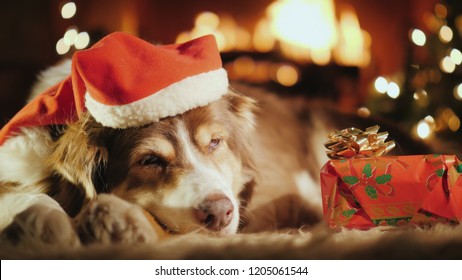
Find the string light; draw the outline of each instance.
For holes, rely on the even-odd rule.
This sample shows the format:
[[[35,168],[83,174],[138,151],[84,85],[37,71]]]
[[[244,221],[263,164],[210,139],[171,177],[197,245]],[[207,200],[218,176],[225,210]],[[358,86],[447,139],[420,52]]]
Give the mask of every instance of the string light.
[[[428,42],[423,31],[416,29],[411,29],[410,38],[413,44],[420,46],[431,44],[428,51],[435,53],[433,57],[437,57],[438,65],[436,66],[421,69],[416,66],[416,72],[410,83],[414,88],[413,98],[415,102],[414,106],[422,107],[419,110],[431,112],[431,114],[422,119],[416,121],[412,130],[413,134],[420,139],[429,139],[434,135],[445,131],[454,132],[459,132],[461,125],[461,119],[450,107],[442,103],[443,97],[439,96],[435,99],[425,91],[424,87],[432,90],[432,94],[447,94],[447,87],[439,82],[445,82],[444,79],[451,83],[455,79],[459,80],[453,87],[453,102],[456,100],[462,101],[462,84],[460,80],[459,73],[445,76],[444,72],[450,74],[458,70],[458,65],[462,65],[462,49],[454,46],[458,46],[459,41],[455,42],[455,39],[459,39],[458,35],[462,35],[462,14],[452,21],[452,13],[450,21],[447,19],[449,8],[443,4],[439,3],[434,6],[434,12],[433,16],[428,16],[425,22],[429,30],[431,30],[432,41]],[[428,105],[433,102],[438,103],[427,109]],[[437,36],[437,41],[433,41],[433,35]],[[446,49],[446,54],[440,55]],[[459,106],[457,103],[452,106]]]
[[[384,77],[380,76],[377,78],[376,79],[374,83],[374,86],[377,92],[382,93],[382,94],[386,93],[388,85],[388,82]]]
[[[459,65],[462,63],[462,52],[457,49],[452,49],[449,56],[451,60],[454,64]]]
[[[79,50],[82,49],[86,48],[89,45],[90,41],[90,37],[88,33],[86,32],[81,32],[76,36],[74,46],[75,44],[75,48]]]
[[[64,19],[69,19],[73,17],[76,13],[77,9],[75,3],[73,2],[69,2],[65,4],[64,4],[61,10],[61,14]]]
[[[454,94],[455,99],[459,100],[460,102],[462,99],[462,83],[460,84],[454,88],[453,94]]]
[[[432,134],[434,129],[435,129],[435,121],[433,117],[429,115],[427,116],[417,124],[416,130],[417,136],[421,138],[422,139],[426,139]]]
[[[72,47],[78,50],[84,49],[89,46],[90,42],[90,37],[88,32],[79,32],[77,27],[69,27],[66,31],[62,38],[57,41],[56,46],[56,52],[60,55],[64,55],[68,53]],[[68,2],[62,6],[61,11],[61,15],[64,19],[68,19],[72,18],[76,14],[77,8],[75,2]]]
[[[417,126],[417,134],[421,139],[425,139],[429,137],[431,132],[430,127],[430,125],[424,120],[420,120]]]
[[[75,45],[74,44],[75,40],[78,34],[76,28],[69,28],[65,33],[63,39],[65,44],[69,46]]]
[[[442,71],[446,73],[450,73],[454,72],[455,68],[455,64],[454,63],[449,56],[445,56],[440,62],[440,67]]]
[[[387,87],[387,88],[386,92],[388,96],[394,99],[398,98],[400,94],[400,89],[398,85],[394,82],[390,82]]]
[[[427,106],[429,102],[428,100],[428,96],[427,92],[423,89],[422,89],[415,91],[413,95],[414,100],[416,100],[417,104],[422,107],[426,107]]]
[[[451,41],[453,37],[453,32],[451,28],[445,25],[443,25],[440,29],[438,35],[440,39],[443,43],[447,43]]]
[[[419,46],[424,46],[426,42],[426,36],[424,32],[422,30],[418,29],[414,29],[411,34],[411,39],[413,43]]]
[[[63,38],[62,38],[60,39],[59,39],[56,45],[56,50],[59,55],[63,55],[67,53],[70,49],[70,46],[65,43]]]

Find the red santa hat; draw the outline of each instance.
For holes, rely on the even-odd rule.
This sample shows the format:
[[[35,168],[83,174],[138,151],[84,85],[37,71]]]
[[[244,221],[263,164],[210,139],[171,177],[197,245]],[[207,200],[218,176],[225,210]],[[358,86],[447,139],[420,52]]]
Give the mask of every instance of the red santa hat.
[[[33,131],[37,128],[55,124],[64,124],[76,120],[86,110],[103,126],[115,128],[124,128],[140,126],[155,122],[163,118],[177,115],[197,107],[206,105],[218,99],[227,92],[228,84],[227,74],[223,68],[215,39],[211,34],[182,44],[166,45],[154,45],[132,36],[122,33],[113,33],[104,38],[89,49],[76,52],[73,57],[71,75],[66,79],[35,98],[5,125],[0,132],[0,158],[2,154],[1,148],[8,142],[14,141],[17,136],[24,136],[24,131]]]

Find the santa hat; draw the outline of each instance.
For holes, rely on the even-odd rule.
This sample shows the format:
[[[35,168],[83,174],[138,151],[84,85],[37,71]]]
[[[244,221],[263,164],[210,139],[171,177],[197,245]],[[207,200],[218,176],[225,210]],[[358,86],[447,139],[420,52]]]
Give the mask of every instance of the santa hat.
[[[206,105],[217,100],[227,92],[228,84],[227,74],[222,65],[216,42],[213,36],[206,36],[181,44],[157,46],[123,33],[113,33],[104,38],[89,49],[76,52],[73,57],[71,75],[66,79],[35,98],[5,125],[0,132],[0,158],[5,145],[15,146],[15,138],[36,138],[35,132],[28,136],[26,131],[35,131],[39,128],[55,124],[65,124],[76,120],[83,112],[88,111],[96,121],[107,127],[124,128],[140,126],[155,122],[163,118],[177,115],[197,107]],[[1,175],[5,171],[0,170],[0,181],[5,178]],[[31,145],[37,145],[36,140],[31,139]],[[21,147],[25,145],[21,139]]]

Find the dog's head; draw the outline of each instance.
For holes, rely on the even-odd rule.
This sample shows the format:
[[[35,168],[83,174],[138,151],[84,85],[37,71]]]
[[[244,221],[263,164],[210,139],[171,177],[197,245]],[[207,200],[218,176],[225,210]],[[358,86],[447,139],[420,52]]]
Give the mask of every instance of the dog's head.
[[[184,233],[199,230],[205,230],[222,234],[234,233],[238,229],[242,204],[248,198],[253,175],[253,166],[251,152],[255,105],[252,99],[231,91],[219,100],[203,107],[196,108],[178,116],[166,118],[146,126],[126,129],[111,129],[102,127],[89,117],[71,125],[56,143],[56,148],[50,161],[55,172],[75,185],[81,186],[86,194],[108,192],[140,205],[154,216],[158,222],[172,232]]]

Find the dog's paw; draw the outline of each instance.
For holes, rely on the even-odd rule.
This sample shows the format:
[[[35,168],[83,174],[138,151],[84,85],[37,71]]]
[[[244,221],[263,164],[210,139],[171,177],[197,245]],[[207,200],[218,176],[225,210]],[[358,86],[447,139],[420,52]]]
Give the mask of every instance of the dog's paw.
[[[31,206],[22,212],[16,215],[11,224],[2,231],[1,236],[1,241],[13,246],[37,250],[54,247],[59,248],[74,248],[80,246],[80,241],[71,220],[67,214],[60,209],[43,204],[36,204]]]
[[[92,243],[109,244],[122,244],[145,243],[154,242],[158,240],[159,236],[151,225],[144,213],[141,207],[123,200],[113,195],[101,194],[93,201],[88,204],[79,214],[76,218],[77,226],[77,231],[82,242],[86,244]]]

